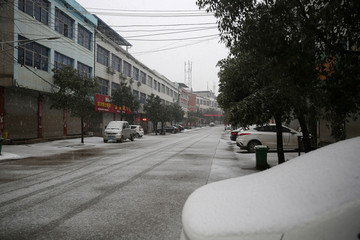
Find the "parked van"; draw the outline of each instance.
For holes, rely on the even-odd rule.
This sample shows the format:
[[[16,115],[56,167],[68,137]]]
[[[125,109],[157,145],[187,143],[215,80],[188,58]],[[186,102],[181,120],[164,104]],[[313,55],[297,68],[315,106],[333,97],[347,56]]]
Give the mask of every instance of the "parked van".
[[[136,132],[135,130],[131,129],[129,123],[126,121],[111,121],[107,126],[104,132],[103,140],[105,143],[109,141],[110,140],[118,142],[122,142],[127,139],[129,139],[133,142]]]

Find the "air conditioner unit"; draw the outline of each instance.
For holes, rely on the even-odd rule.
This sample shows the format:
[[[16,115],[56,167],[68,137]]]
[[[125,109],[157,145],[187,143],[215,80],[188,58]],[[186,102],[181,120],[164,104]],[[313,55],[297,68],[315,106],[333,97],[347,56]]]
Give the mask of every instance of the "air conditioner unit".
[[[141,86],[141,82],[137,82],[137,86]]]
[[[107,69],[107,73],[114,74],[115,74],[115,69],[111,67],[108,67]]]
[[[120,73],[119,76],[120,79],[126,80],[127,78],[126,74],[124,73]]]

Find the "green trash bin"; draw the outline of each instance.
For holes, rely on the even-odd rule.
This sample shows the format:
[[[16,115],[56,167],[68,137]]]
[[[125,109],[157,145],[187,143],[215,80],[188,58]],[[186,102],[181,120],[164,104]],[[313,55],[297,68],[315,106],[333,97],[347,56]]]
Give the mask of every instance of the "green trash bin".
[[[269,166],[267,162],[267,153],[269,149],[267,146],[263,145],[257,145],[256,147],[255,145],[256,161],[256,168],[262,170],[269,168]]]

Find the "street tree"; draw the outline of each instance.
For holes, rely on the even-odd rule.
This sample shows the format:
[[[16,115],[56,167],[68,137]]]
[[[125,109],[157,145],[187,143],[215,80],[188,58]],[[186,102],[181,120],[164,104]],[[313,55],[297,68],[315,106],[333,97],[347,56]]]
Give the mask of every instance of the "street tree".
[[[70,65],[65,65],[60,68],[53,69],[54,75],[54,84],[60,88],[55,92],[51,95],[52,103],[51,107],[58,109],[66,109],[70,115],[81,118],[81,143],[84,143],[84,120],[89,118],[95,113],[94,109],[95,109],[93,97],[98,90],[98,85],[96,79],[92,78],[80,73]]]
[[[265,98],[260,106],[275,102],[270,100],[276,99],[280,101],[275,111],[279,115],[283,114],[282,122],[292,114],[296,116],[300,123],[304,137],[305,149],[309,150],[310,144],[308,126],[314,126],[315,115],[319,115],[325,110],[324,115],[330,121],[343,122],[345,118],[351,115],[355,116],[359,110],[359,68],[358,51],[350,51],[344,48],[344,42],[353,47],[358,45],[359,33],[359,1],[335,1],[330,4],[326,1],[291,1],[287,0],[258,2],[254,1],[231,1],[197,0],[199,6],[215,13],[218,21],[222,39],[230,49],[231,55],[219,63],[222,68],[220,75],[220,94],[218,99],[222,106],[229,111],[230,116],[245,117],[236,113],[236,109],[249,110],[245,116],[253,117],[251,113],[257,99],[268,95],[270,99]],[[327,81],[320,81],[316,71],[317,67],[324,72],[328,71],[328,67],[322,63],[330,57],[336,56],[337,61],[335,73],[328,77]],[[343,132],[336,123],[332,123],[333,134],[338,131]],[[274,112],[266,107],[264,111],[270,111],[275,118]],[[336,96],[340,97],[340,101],[336,101]],[[241,102],[241,106],[233,107]],[[269,95],[266,90],[273,93]],[[277,97],[273,98],[274,93]]]
[[[161,128],[163,132],[163,130],[166,122],[170,122],[173,121],[173,109],[171,105],[167,105],[163,103],[159,106],[160,116]]]
[[[158,122],[160,122],[162,118],[162,106],[160,97],[153,94],[149,95],[146,102],[144,105],[144,110],[147,116],[148,120],[149,120],[153,123],[155,132],[157,136],[157,126]]]
[[[178,123],[182,121],[184,117],[184,112],[182,108],[182,107],[175,103],[174,103],[170,105],[171,114],[172,118],[171,117],[171,122],[173,121]]]
[[[121,82],[119,86],[116,90],[112,92],[112,103],[117,106],[119,107],[123,107],[124,106],[128,108],[133,112],[138,111],[140,104],[135,98],[129,85],[128,87],[127,84],[123,82]],[[128,115],[125,111],[120,111],[121,120]]]

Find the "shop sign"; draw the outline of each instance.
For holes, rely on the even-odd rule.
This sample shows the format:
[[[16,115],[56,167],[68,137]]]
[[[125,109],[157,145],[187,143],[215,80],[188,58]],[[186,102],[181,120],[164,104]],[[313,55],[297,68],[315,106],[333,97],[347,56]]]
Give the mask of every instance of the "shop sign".
[[[117,106],[111,103],[111,97],[104,95],[99,94],[95,94],[95,111],[103,112],[116,113],[121,113],[132,114],[131,109],[125,106]]]

